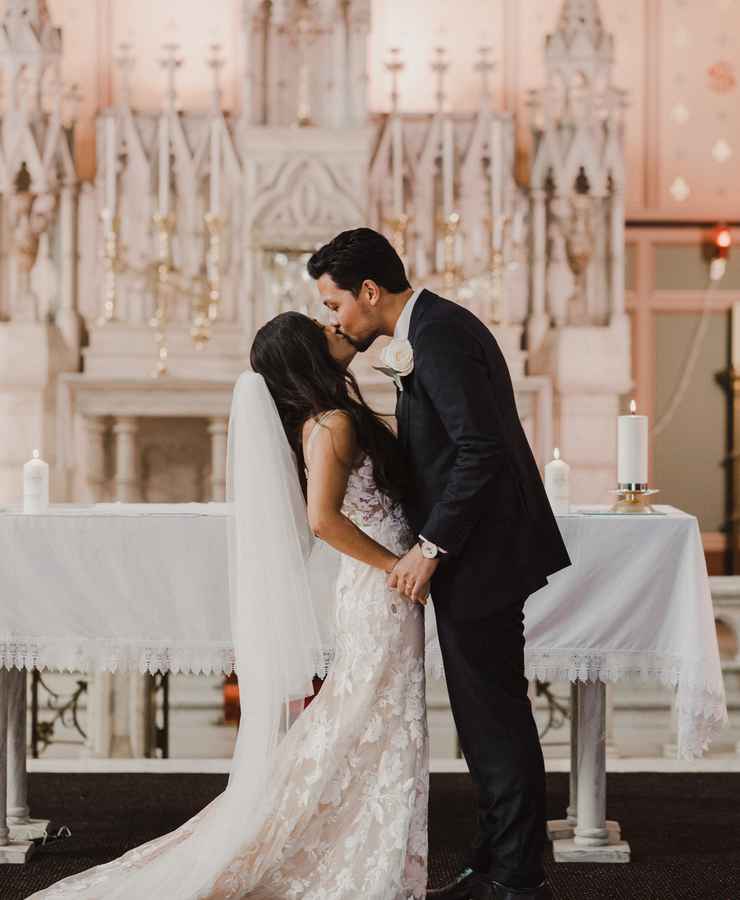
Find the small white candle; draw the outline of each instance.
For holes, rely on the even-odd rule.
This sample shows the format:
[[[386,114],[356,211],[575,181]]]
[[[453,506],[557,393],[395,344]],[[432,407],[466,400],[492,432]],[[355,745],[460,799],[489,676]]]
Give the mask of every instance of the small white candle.
[[[39,451],[34,449],[33,458],[24,465],[23,474],[23,509],[24,513],[36,514],[45,512],[48,508],[49,502],[49,467],[47,463],[40,459]]]
[[[643,415],[636,415],[636,404],[633,399],[630,404],[630,414],[618,417],[617,447],[618,459],[618,485],[648,484],[648,417]]]
[[[553,454],[554,458],[545,467],[545,488],[552,508],[555,515],[567,515],[570,511],[570,466],[561,459],[559,449],[555,448]]]
[[[216,119],[211,123],[210,144],[210,212],[215,216],[220,215],[221,181],[221,143],[220,120]]]
[[[453,123],[449,117],[445,117],[443,124],[442,178],[443,184],[443,211],[446,219],[454,210],[454,144]]]
[[[394,114],[392,120],[392,131],[391,135],[392,139],[392,174],[393,196],[393,210],[395,218],[400,219],[404,211],[403,204],[403,155],[402,124],[399,114]]]
[[[169,139],[169,130],[168,113],[163,113],[160,118],[159,129],[159,167],[158,199],[159,213],[162,217],[169,215],[170,150]]]
[[[114,115],[107,115],[104,121],[104,133],[105,137],[104,144],[105,173],[104,188],[104,205],[109,214],[112,221],[115,216],[116,204],[116,125]]]

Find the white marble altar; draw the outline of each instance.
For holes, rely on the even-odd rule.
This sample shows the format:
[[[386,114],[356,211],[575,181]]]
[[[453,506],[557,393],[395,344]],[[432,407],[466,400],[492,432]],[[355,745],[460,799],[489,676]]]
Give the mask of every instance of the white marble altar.
[[[128,671],[231,672],[234,662],[230,639],[225,553],[227,504],[128,504],[52,509],[47,516],[0,513],[0,590],[8,600],[0,612],[0,663],[6,667],[72,669],[97,672]],[[528,676],[578,682],[578,715],[574,739],[576,779],[574,851],[579,859],[623,861],[629,849],[616,839],[619,826],[606,827],[605,708],[606,683],[636,674],[677,688],[679,752],[688,756],[700,755],[721,727],[726,713],[711,601],[696,519],[665,506],[657,516],[612,516],[585,510],[558,519],[574,565],[550,578],[550,585],[530,597],[526,609],[526,663]],[[16,693],[11,718],[26,715]],[[55,595],[50,606],[48,584],[48,572],[54,575]],[[429,644],[430,667],[440,663]],[[9,771],[18,771],[18,746]],[[28,559],[44,559],[44,566],[26,564]],[[631,560],[629,578],[625,578],[624,559]],[[83,584],[77,576],[81,568],[88,576]],[[34,534],[33,548],[27,536],[30,526]],[[16,808],[24,804],[14,791]]]

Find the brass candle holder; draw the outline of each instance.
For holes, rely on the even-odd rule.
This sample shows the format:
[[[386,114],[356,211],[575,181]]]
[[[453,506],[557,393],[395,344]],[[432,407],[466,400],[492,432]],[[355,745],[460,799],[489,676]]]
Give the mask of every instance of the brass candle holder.
[[[658,493],[660,489],[650,489],[647,484],[638,484],[619,484],[617,488],[608,492],[616,495],[617,499],[611,508],[612,512],[623,514],[658,514],[648,498]]]

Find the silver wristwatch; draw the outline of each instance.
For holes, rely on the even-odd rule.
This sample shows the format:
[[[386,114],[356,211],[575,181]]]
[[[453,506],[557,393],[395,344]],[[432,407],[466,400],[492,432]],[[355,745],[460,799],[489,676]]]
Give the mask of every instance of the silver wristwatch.
[[[427,559],[437,559],[440,554],[440,550],[438,546],[430,541],[429,541],[420,536],[419,543],[423,557]]]

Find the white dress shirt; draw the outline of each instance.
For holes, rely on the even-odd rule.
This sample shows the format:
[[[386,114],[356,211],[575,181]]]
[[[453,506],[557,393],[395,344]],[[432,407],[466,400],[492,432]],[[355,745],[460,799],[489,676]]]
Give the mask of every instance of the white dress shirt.
[[[423,288],[420,288],[415,290],[406,303],[396,324],[393,337],[395,341],[399,339],[407,340],[408,338],[413,310],[417,300]]]

